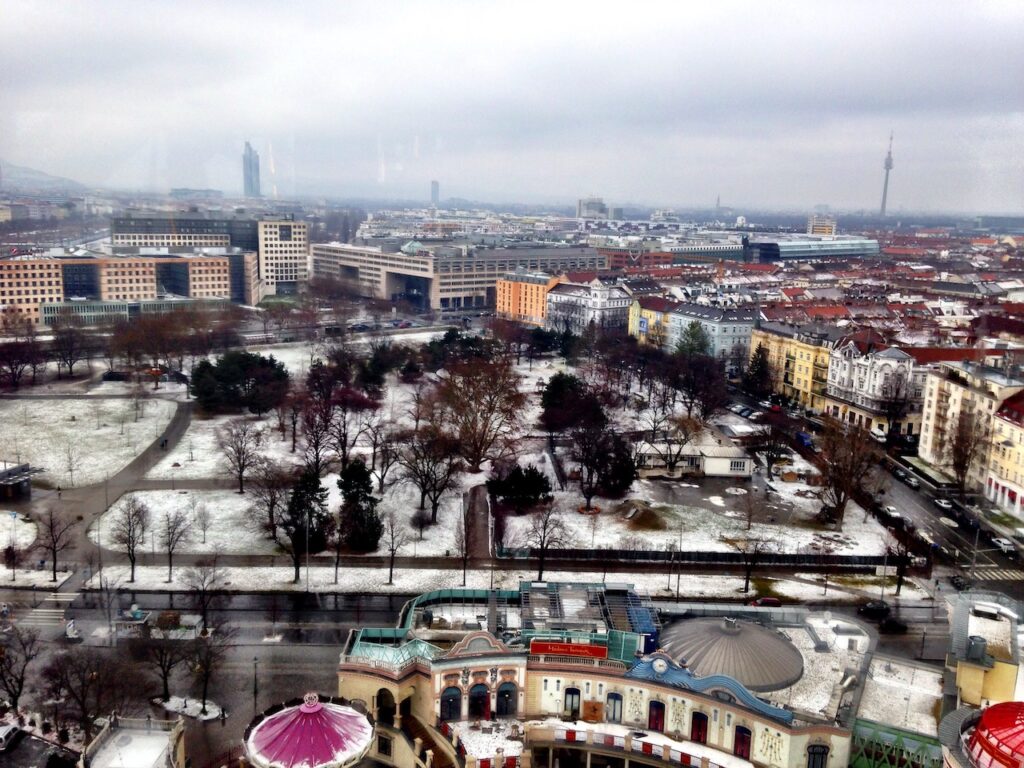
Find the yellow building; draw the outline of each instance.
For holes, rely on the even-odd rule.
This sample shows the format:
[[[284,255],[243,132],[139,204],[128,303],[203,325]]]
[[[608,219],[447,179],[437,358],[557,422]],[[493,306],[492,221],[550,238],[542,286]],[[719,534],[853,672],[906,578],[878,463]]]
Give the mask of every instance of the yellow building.
[[[525,324],[543,327],[546,319],[546,300],[548,292],[553,286],[562,282],[562,277],[553,277],[544,273],[515,272],[508,274],[496,281],[496,312],[498,317]]]
[[[988,593],[972,596],[962,592],[953,607],[950,642],[950,652],[947,658],[947,667],[955,672],[959,702],[973,706],[986,707],[1000,702],[1020,700],[1024,693],[1024,681],[1020,673],[1020,659],[1016,639],[1018,628],[1017,616],[1009,600],[998,594]]]
[[[1024,518],[1024,442],[1024,392],[1005,399],[994,417],[990,439],[988,473],[985,486],[985,497],[995,503],[1004,511],[1019,518]]]
[[[643,296],[634,300],[629,309],[628,330],[629,334],[637,338],[640,343],[649,344],[664,348],[670,335],[670,315],[673,309],[680,304],[664,298],[651,296]]]
[[[806,325],[801,326],[769,322],[763,322],[752,331],[750,348],[752,356],[760,345],[766,348],[773,377],[773,390],[806,408],[819,413],[825,411],[829,365],[832,347],[847,334],[844,330],[833,326]]]

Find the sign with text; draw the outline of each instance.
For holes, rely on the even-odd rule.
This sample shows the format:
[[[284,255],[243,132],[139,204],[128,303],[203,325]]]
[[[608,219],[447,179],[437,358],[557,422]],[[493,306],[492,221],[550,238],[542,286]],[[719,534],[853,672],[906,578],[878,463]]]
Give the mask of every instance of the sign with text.
[[[608,655],[607,647],[599,645],[563,642],[533,639],[530,646],[530,653],[535,655],[546,654],[572,656],[600,659],[606,659]]]

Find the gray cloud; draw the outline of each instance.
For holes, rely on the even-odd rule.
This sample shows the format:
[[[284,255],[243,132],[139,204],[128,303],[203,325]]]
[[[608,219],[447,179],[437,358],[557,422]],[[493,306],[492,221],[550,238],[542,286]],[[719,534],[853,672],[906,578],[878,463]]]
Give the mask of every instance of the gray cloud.
[[[240,189],[240,148],[249,138],[261,149],[265,171],[283,196],[297,192],[426,197],[429,179],[441,179],[443,194],[498,200],[566,201],[592,191],[620,203],[709,204],[716,194],[735,205],[804,207],[819,203],[870,209],[877,206],[888,130],[897,132],[891,206],[915,209],[1020,211],[1024,206],[1021,157],[1024,8],[1015,3],[615,3],[273,3],[35,3],[6,0],[0,34],[0,158],[97,184],[145,188],[210,185],[232,192]]]

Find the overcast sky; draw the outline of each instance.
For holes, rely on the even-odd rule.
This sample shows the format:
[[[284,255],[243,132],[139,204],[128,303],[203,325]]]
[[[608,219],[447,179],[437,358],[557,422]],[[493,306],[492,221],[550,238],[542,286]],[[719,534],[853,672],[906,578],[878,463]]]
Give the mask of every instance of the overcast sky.
[[[0,0],[0,159],[96,185],[121,188],[214,187],[233,195],[241,190],[241,151],[248,138],[261,153],[264,193],[319,193],[427,199],[430,179],[440,180],[442,195],[500,202],[564,202],[595,193],[613,204],[714,205],[802,208],[823,204],[852,209],[879,207],[888,132],[895,133],[889,209],[1022,212],[1024,203],[1024,3],[934,2],[683,3],[445,2],[24,2]]]

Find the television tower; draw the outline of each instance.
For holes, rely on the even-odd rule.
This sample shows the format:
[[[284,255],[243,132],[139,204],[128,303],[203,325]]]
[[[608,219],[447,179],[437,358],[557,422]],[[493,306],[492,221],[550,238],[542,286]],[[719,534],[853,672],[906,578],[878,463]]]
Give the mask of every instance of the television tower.
[[[884,218],[886,215],[887,196],[889,179],[889,174],[893,167],[892,147],[893,135],[891,131],[888,151],[884,163],[884,167],[885,173],[880,215]]]

